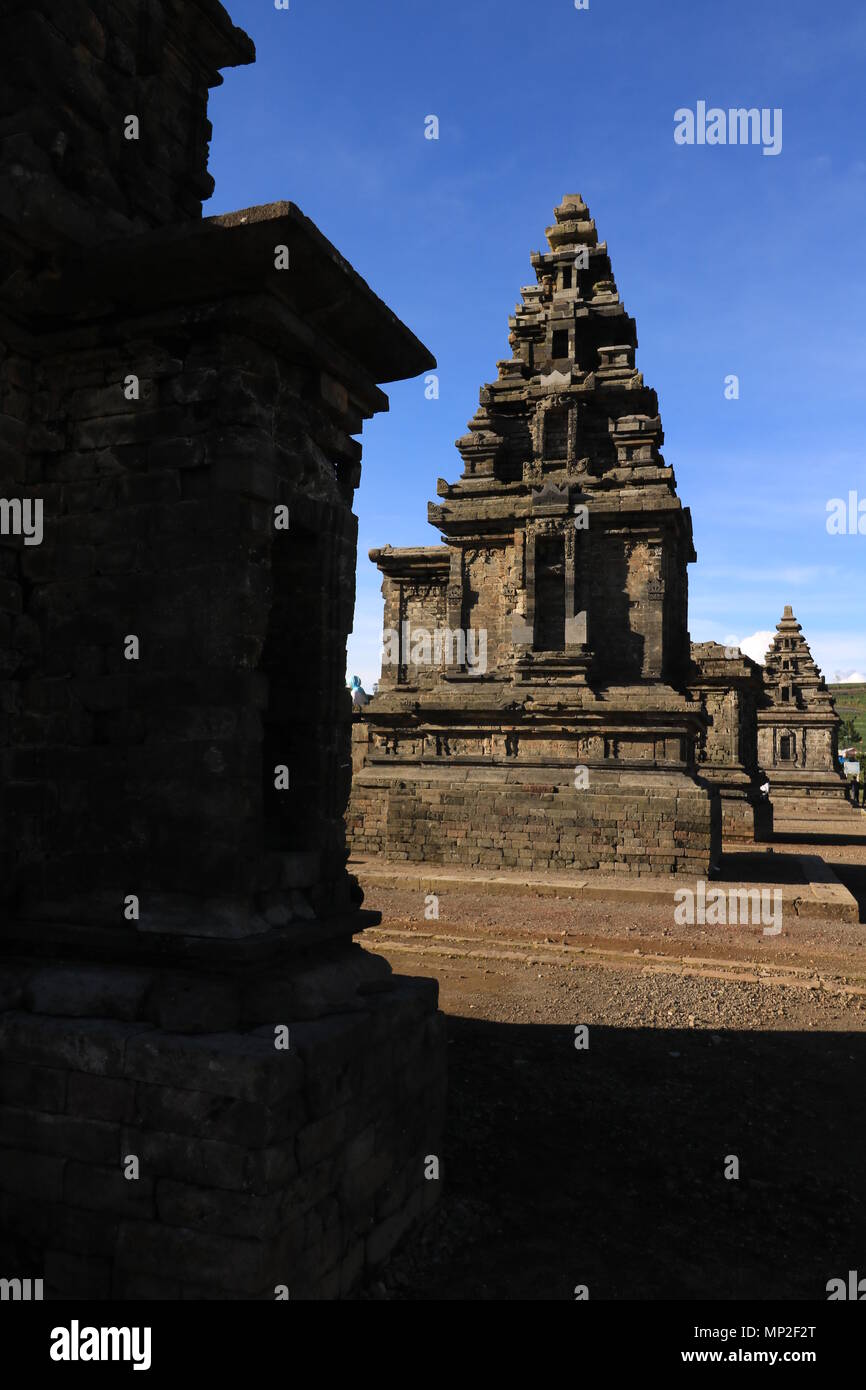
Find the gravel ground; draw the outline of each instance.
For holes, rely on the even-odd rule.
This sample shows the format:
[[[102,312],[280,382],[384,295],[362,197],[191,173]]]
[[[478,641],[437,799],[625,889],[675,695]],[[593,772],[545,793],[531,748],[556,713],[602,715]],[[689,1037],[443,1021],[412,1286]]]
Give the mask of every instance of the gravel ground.
[[[572,1299],[579,1284],[601,1299],[824,1299],[827,1280],[863,1266],[866,1231],[864,1068],[866,1064],[866,925],[792,920],[776,938],[749,927],[676,927],[671,909],[546,898],[454,893],[440,897],[438,921],[425,920],[423,894],[373,887],[364,905],[382,911],[382,929],[364,934],[366,948],[384,953],[398,973],[437,977],[449,1033],[449,1116],[442,1147],[443,1200],[425,1229],[412,1234],[363,1296],[387,1299]],[[823,843],[797,832],[773,845],[775,853],[821,853],[866,907],[866,835],[854,843]],[[587,1026],[588,1048],[575,1048],[575,1027]],[[739,1162],[739,1178],[725,1178],[733,1157]]]

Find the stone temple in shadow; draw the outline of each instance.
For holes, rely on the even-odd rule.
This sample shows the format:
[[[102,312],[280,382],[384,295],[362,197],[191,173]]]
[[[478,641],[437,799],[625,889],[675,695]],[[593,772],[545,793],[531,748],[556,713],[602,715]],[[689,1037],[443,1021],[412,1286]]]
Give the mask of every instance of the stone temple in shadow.
[[[715,674],[693,663],[687,623],[687,566],[695,560],[690,513],[677,495],[674,473],[659,451],[664,440],[656,395],[635,367],[636,330],[618,295],[608,253],[579,194],[564,198],[547,233],[548,251],[532,255],[536,282],[525,289],[510,326],[511,358],[498,364],[498,380],[481,388],[479,409],[457,446],[465,466],[458,482],[440,481],[428,515],[444,544],[370,552],[383,577],[385,644],[379,693],[356,718],[349,826],[354,851],[405,859],[544,869],[594,868],[622,873],[706,873],[717,859],[721,833],[720,780],[739,803],[738,819],[754,836],[754,808],[761,800],[753,737],[730,742],[724,774],[707,781],[698,772]],[[744,669],[739,682],[751,689],[755,675]]]
[[[225,68],[253,62],[253,45],[216,0],[0,0],[0,469],[5,523],[0,539],[0,1270],[6,1278],[44,1279],[46,1298],[302,1299],[347,1296],[438,1195],[446,1048],[434,981],[404,979],[352,939],[375,920],[347,868],[344,815],[349,792],[351,708],[343,677],[353,609],[362,422],[388,406],[379,384],[427,371],[435,360],[298,208],[285,202],[204,219],[200,201],[209,195],[207,95]],[[4,527],[42,509],[39,537]]]

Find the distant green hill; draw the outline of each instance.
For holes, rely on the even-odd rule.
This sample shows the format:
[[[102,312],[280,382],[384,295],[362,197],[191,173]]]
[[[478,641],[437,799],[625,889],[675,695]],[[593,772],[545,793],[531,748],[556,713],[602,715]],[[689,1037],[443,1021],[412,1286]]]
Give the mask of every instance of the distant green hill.
[[[829,688],[833,696],[837,712],[843,720],[853,719],[856,727],[864,742],[862,746],[866,749],[866,684],[859,685],[845,684],[830,684]]]

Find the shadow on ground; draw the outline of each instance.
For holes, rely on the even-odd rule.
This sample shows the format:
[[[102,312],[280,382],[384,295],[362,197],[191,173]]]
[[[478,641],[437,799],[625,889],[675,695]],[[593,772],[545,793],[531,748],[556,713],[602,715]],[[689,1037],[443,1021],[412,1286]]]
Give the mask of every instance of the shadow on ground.
[[[564,1027],[499,1024],[451,1017],[449,1023],[449,1118],[442,1152],[444,1201],[428,1227],[405,1242],[373,1296],[415,1300],[573,1299],[575,1285],[588,1285],[590,1299],[826,1299],[827,1280],[866,1267],[863,1076],[866,1065],[866,1036],[858,1033],[709,1032],[592,1027],[587,1051],[575,1050],[573,1032]],[[723,1177],[727,1154],[739,1157],[740,1179]]]
[[[791,845],[816,846],[864,846],[864,835],[838,833],[800,832],[790,832],[786,830],[775,837],[777,842]]]
[[[822,847],[859,848],[862,852],[866,839],[866,815],[864,815],[863,833],[857,834],[845,834],[832,831],[822,832],[812,829],[800,832],[790,831],[786,828],[776,835],[777,842],[783,842],[788,845],[799,846],[820,854]],[[827,858],[828,865],[852,895],[857,899],[860,911],[860,923],[866,922],[866,862],[841,863],[834,858]],[[784,856],[778,854],[771,857],[777,861]]]
[[[776,884],[805,884],[807,880],[798,856],[772,853],[765,850],[752,852],[748,851],[726,852],[721,855],[719,870],[714,882],[730,882],[740,884],[759,883]]]
[[[831,865],[833,871],[848,890],[857,900],[859,908],[859,919],[861,923],[866,922],[866,865],[860,864],[846,864],[833,861]]]

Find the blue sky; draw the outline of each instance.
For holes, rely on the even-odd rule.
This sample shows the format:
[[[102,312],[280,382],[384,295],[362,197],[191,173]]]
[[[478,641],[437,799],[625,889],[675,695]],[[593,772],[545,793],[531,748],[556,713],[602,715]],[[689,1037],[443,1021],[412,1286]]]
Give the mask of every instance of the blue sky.
[[[866,8],[857,0],[731,0],[720,6],[681,0],[592,0],[586,12],[563,0],[295,0],[283,12],[269,0],[229,0],[227,8],[258,46],[255,66],[227,71],[209,106],[214,128],[210,167],[218,186],[206,214],[286,198],[298,204],[438,358],[441,398],[425,400],[423,378],[390,387],[391,410],[365,426],[363,479],[354,505],[360,521],[357,612],[348,662],[368,686],[377,677],[382,611],[378,573],[366,557],[371,545],[436,544],[425,514],[440,475],[452,480],[462,471],[455,446],[507,347],[507,321],[523,285],[535,281],[528,261],[564,192],[581,192],[609,249],[620,295],[639,328],[638,366],[659,394],[667,462],[675,468],[680,496],[692,508],[698,563],[690,567],[690,631],[694,640],[744,638],[771,631],[790,602],[828,679],[866,671],[866,535],[828,535],[826,503],[853,491],[866,504],[866,82]],[[766,157],[759,146],[677,146],[673,113],[703,100],[711,107],[782,108],[782,150]],[[725,377],[739,376],[740,399],[725,400]],[[424,139],[425,116],[440,120],[439,141]]]

